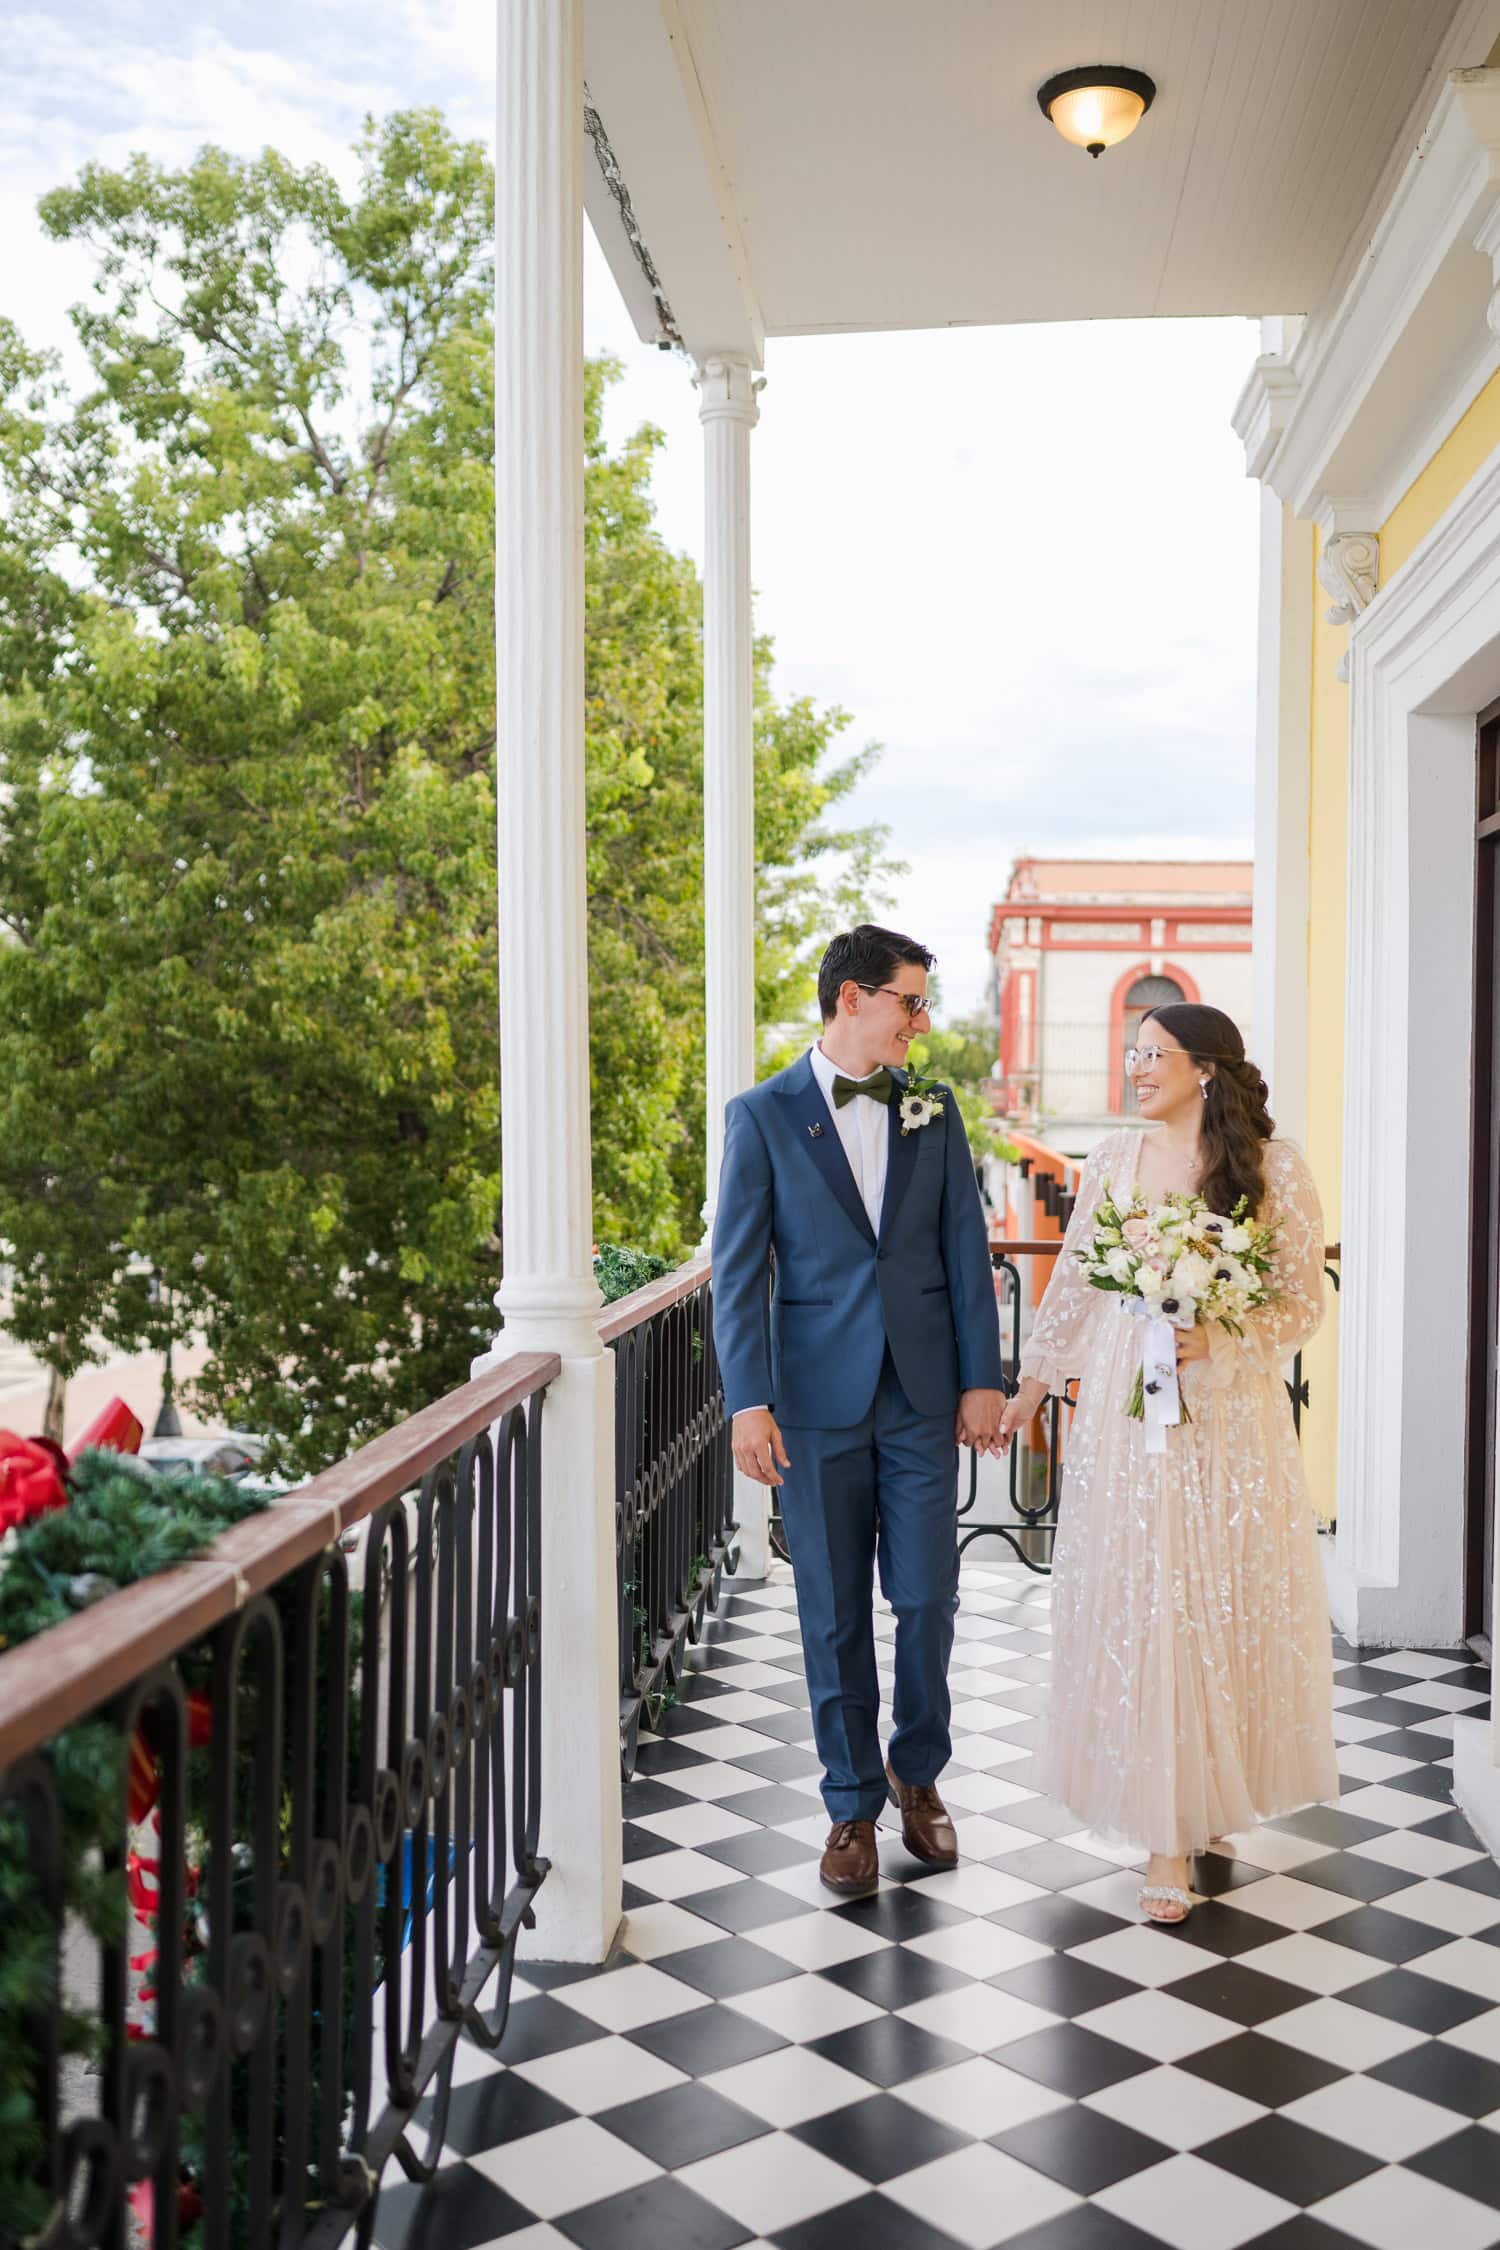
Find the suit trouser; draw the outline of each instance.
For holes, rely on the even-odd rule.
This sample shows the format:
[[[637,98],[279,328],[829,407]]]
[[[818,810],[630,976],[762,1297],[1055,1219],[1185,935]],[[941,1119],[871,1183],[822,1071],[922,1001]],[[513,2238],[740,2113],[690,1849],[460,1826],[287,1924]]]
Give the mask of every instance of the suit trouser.
[[[934,1782],[951,1754],[948,1667],[958,1603],[957,1464],[953,1413],[922,1417],[909,1404],[887,1351],[872,1405],[860,1424],[837,1430],[794,1428],[783,1433],[791,1465],[784,1473],[780,1505],[797,1587],[802,1641],[817,1751],[825,1769],[822,1792],[830,1820],[875,1819],[887,1802],[873,1627],[873,1579],[878,1557],[881,1590],[897,1618],[890,1763],[899,1780],[916,1786]]]

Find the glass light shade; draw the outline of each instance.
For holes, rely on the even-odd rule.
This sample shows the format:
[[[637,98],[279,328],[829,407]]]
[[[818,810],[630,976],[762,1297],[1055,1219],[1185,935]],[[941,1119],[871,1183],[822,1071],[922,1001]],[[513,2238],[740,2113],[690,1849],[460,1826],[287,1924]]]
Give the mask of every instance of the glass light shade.
[[[1124,140],[1136,128],[1154,96],[1155,86],[1143,74],[1129,70],[1112,71],[1106,67],[1087,72],[1070,72],[1042,87],[1038,99],[1045,113],[1065,140],[1096,155]]]

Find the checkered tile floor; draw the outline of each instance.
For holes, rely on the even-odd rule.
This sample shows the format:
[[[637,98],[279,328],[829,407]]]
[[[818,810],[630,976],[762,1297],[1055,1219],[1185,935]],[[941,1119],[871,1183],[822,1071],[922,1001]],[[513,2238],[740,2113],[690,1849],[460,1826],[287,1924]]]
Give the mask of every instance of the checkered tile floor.
[[[941,1787],[959,1826],[962,1866],[932,1876],[885,1834],[879,1895],[839,1906],[816,1880],[823,1820],[790,1577],[730,1589],[663,1739],[646,1741],[626,1796],[627,1920],[615,1959],[586,1972],[523,1964],[501,2065],[465,2044],[456,2067],[447,2164],[430,2190],[388,2184],[374,2230],[381,2250],[562,2250],[714,2250],[770,2242],[791,2250],[1110,2250],[1348,2250],[1481,2250],[1500,2241],[1500,1873],[1449,1800],[1452,1714],[1486,1712],[1487,1676],[1464,1652],[1361,1652],[1336,1642],[1341,1803],[1276,1821],[1195,1864],[1201,1903],[1180,1931],[1141,1926],[1129,1856],[1093,1839],[1035,1789],[1034,1754],[1047,1680],[1049,1587],[1018,1569],[966,1569],[954,1662],[955,1754]]]

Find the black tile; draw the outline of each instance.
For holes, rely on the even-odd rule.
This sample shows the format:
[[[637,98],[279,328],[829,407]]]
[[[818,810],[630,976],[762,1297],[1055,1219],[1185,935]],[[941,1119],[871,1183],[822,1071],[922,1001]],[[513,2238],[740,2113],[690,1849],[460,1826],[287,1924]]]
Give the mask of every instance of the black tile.
[[[1055,1892],[1065,1891],[1081,1883],[1100,1880],[1118,1871],[1117,1864],[1053,1839],[1005,1855],[1004,1873]],[[1004,1807],[996,1816],[1003,1819]]]
[[[938,2231],[882,2195],[872,2192],[778,2233],[772,2238],[781,2250],[953,2250],[953,2237]]]
[[[1432,1928],[1408,1916],[1387,1912],[1376,1906],[1365,1906],[1317,1926],[1315,1936],[1392,1964],[1399,1964],[1452,1942],[1451,1933]]]
[[[1500,2135],[1477,2124],[1405,2160],[1407,2168],[1465,2195],[1500,2209]]]
[[[1500,1865],[1487,1855],[1483,1858],[1449,1871],[1439,1879],[1469,1891],[1481,1893],[1500,1900]]]
[[[837,1916],[885,1938],[898,1942],[912,1939],[973,1919],[959,1910],[925,1894],[918,1885],[892,1888],[832,1909]]]
[[[923,2073],[970,2061],[973,2051],[889,2013],[807,2043],[812,2051],[883,2088],[904,2084]]]
[[[1128,1980],[1068,1953],[1056,1953],[995,1975],[987,1980],[992,1986],[1055,2015],[1072,2018],[1119,1999],[1130,1997],[1141,1989]]]
[[[1172,1997],[1206,2009],[1245,2027],[1256,2026],[1307,2002],[1308,1994],[1291,1983],[1232,1961],[1221,1961],[1174,1982],[1167,1989]]]
[[[585,2250],[729,2250],[752,2239],[748,2229],[679,2181],[665,2178],[650,2181],[574,2212],[554,2222],[560,2231]]]
[[[775,1683],[758,1682],[753,1692],[789,1707],[810,1708],[811,1695],[804,1678],[798,1677]]]
[[[970,2136],[933,2119],[887,2093],[882,2093],[790,2128],[795,2137],[873,2186],[967,2146]]]
[[[655,1778],[641,1777],[626,1782],[622,1795],[622,1809],[627,1822],[638,1821],[652,1815],[670,1811],[681,1811],[689,1801],[684,1793]]]
[[[1191,1868],[1191,1888],[1202,1898],[1219,1897],[1267,1878],[1267,1870],[1221,1853],[1210,1852],[1194,1856]]]
[[[1409,1725],[1391,1731],[1361,1739],[1360,1748],[1386,1755],[1429,1762],[1453,1757],[1453,1739],[1442,1735],[1421,1733]]]
[[[1184,2058],[1177,2067],[1270,2108],[1280,2108],[1349,2074],[1336,2066],[1251,2030]]]
[[[1293,1871],[1294,1878],[1367,1903],[1389,1896],[1421,1880],[1419,1876],[1374,1860],[1358,1857],[1346,1850],[1329,1853]]]
[[[1373,1978],[1369,1982],[1341,1990],[1339,2000],[1364,2008],[1374,2014],[1435,2036],[1488,2010],[1493,2003],[1418,1973],[1398,1968]]]
[[[1382,1668],[1377,1660],[1363,1661],[1336,1669],[1335,1684],[1338,1688],[1355,1691],[1372,1696],[1392,1694],[1398,1688],[1412,1684],[1410,1675]],[[1359,1709],[1363,1706],[1352,1706],[1348,1708]]]
[[[1049,1705],[1050,1690],[1045,1681],[1033,1683],[1018,1681],[1016,1667],[998,1667],[996,1671],[996,1684],[993,1696],[985,1699],[995,1708],[1015,1709],[1031,1715],[1044,1715]]]
[[[1152,1925],[1174,1942],[1229,1960],[1264,1946],[1277,1937],[1287,1934],[1280,1925],[1210,1898],[1193,1909],[1181,1923]]]
[[[498,2071],[451,2089],[444,2148],[453,2155],[470,2156],[569,2120],[577,2113],[512,2071]],[[417,2110],[418,2127],[425,2126],[434,2106],[428,2101]],[[421,2146],[418,2133],[412,2137]]]
[[[1420,1705],[1392,1694],[1372,1695],[1345,1706],[1351,1717],[1362,1722],[1381,1723],[1392,1730],[1441,1715],[1439,1706]],[[1374,1747],[1374,1739],[1361,1737],[1358,1748]]]
[[[1039,1796],[1033,1796],[1020,1801],[1007,1802],[995,1808],[992,1817],[1041,1836],[1054,1837],[1078,1832],[1077,1816],[1051,1799]],[[1000,1778],[1005,1778],[1005,1767],[999,1766],[993,1769]]]
[[[959,1970],[898,1945],[890,1945],[818,1972],[828,1981],[892,2012],[973,1982]]]
[[[757,1715],[750,1724],[755,1732],[776,1741],[787,1743],[810,1743],[813,1737],[810,1713],[804,1708],[792,1708]]]
[[[1321,1843],[1331,1848],[1340,1849],[1387,1834],[1388,1830],[1377,1822],[1360,1818],[1327,1805],[1315,1805],[1271,1821],[1268,1826],[1306,1841]]]
[[[1164,2250],[1160,2237],[1149,2235],[1095,2204],[1083,2204],[1023,2233],[1005,2238],[1003,2250]]]
[[[1077,2024],[1068,2022],[1048,2027],[991,2050],[991,2060],[1077,2100],[1155,2067],[1153,2058]]]
[[[795,1744],[781,1744],[752,1754],[731,1759],[730,1763],[742,1770],[753,1773],[770,1782],[784,1782],[821,1772],[821,1762],[812,1750]]]
[[[818,1910],[778,1889],[751,1878],[718,1889],[692,1895],[690,1912],[731,1931],[749,1931]]]
[[[1113,1933],[1126,1926],[1126,1920],[1063,1894],[1025,1901],[1019,1905],[994,1912],[986,1919],[1039,1943],[1059,1949],[1075,1947]]]
[[[504,2064],[533,2060],[579,2046],[606,2036],[603,2027],[545,1994],[516,2002],[511,2008],[499,2053]]]
[[[534,1961],[522,1958],[518,1964],[519,1974],[539,1992],[552,1992],[601,1977],[633,1965],[633,1959],[621,1946],[616,1945],[604,1963],[555,1963],[542,1960]]]
[[[1019,1759],[1011,1759],[988,1769],[1013,1786],[1040,1793],[1044,1785],[1040,1760],[1032,1754]],[[1005,1811],[1003,1807],[997,1811],[997,1818]],[[1076,1833],[1077,1821],[1072,1824],[1072,1830]]]
[[[672,2170],[767,2134],[769,2125],[709,2087],[690,2082],[620,2105],[599,2115],[597,2122],[665,2169]]]
[[[534,2215],[465,2161],[441,2168],[426,2186],[402,2182],[381,2191],[373,2236],[380,2250],[471,2250],[534,2223]]]
[[[681,1847],[627,1819],[623,1829],[623,1859],[626,1864],[660,1855]]]
[[[726,1999],[787,1980],[798,1973],[794,1966],[765,1949],[734,1937],[729,1937],[658,1958],[653,1965],[714,1999]]]
[[[1267,2233],[1256,2237],[1244,2250],[1368,2250],[1367,2244],[1315,2218],[1306,2212],[1301,2212]]]
[[[1484,1848],[1467,1819],[1455,1806],[1436,1816],[1408,1828],[1406,1833],[1454,1844],[1469,1850],[1482,1852]]]
[[[1393,1788],[1403,1793],[1448,1802],[1452,1799],[1453,1777],[1451,1767],[1436,1764],[1420,1765],[1409,1772],[1389,1776],[1380,1786]]]
[[[637,1753],[636,1774],[653,1779],[674,1772],[692,1769],[713,1762],[687,1742],[650,1738],[641,1740]]]
[[[773,1829],[756,1829],[694,1848],[706,1856],[750,1876],[774,1872],[816,1856],[808,1845]],[[732,1806],[740,1800],[730,1800]]]
[[[763,1787],[737,1794],[727,1802],[735,1814],[764,1826],[790,1826],[819,1815],[822,1809],[819,1799],[780,1783],[770,1783]]]
[[[638,2028],[624,2036],[694,2078],[701,2078],[787,2046],[790,2042],[729,2008],[709,2007]]]
[[[990,2144],[1082,2195],[1088,2196],[1171,2157],[1173,2149],[1083,2105],[1058,2110],[992,2136]]]
[[[1257,2187],[1307,2207],[1379,2169],[1381,2160],[1275,2113],[1199,2147],[1195,2154]]]
[[[1449,2110],[1476,2119],[1500,2108],[1500,2063],[1493,2062],[1437,2040],[1430,2040],[1371,2069],[1367,2075]]]

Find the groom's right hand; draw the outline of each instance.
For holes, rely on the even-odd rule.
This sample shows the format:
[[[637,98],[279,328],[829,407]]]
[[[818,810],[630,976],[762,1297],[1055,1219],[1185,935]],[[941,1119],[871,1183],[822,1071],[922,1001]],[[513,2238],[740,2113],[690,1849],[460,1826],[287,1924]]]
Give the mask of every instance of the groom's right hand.
[[[789,1459],[785,1452],[779,1427],[768,1408],[752,1408],[736,1413],[732,1425],[732,1448],[736,1467],[753,1481],[766,1486],[780,1486],[783,1480],[777,1469],[789,1467]]]

